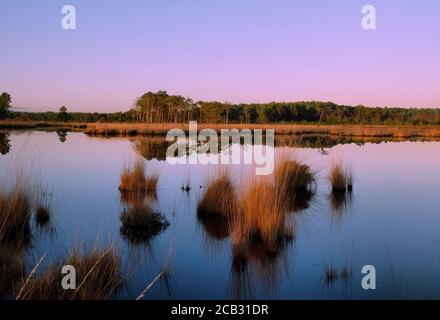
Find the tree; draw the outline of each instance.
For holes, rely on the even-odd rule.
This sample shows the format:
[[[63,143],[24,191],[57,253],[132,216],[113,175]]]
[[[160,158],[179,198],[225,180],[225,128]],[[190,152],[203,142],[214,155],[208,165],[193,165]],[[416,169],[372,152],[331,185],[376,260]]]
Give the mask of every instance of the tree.
[[[12,99],[11,101],[11,96],[7,93],[6,92],[2,92],[0,96],[0,119],[3,118],[4,118],[8,115],[10,107],[12,106],[10,106]]]
[[[57,114],[58,120],[59,120],[64,122],[68,120],[67,108],[65,106],[61,106],[63,107],[60,107],[58,115]]]

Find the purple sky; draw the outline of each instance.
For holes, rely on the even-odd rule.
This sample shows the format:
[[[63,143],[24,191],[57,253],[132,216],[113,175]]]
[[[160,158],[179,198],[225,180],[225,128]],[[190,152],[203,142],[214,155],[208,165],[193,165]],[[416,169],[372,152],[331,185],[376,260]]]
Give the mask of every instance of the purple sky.
[[[72,111],[121,111],[129,108],[135,98],[150,90],[164,89],[170,93],[188,96],[194,99],[245,102],[321,100],[351,105],[421,107],[440,107],[440,0],[258,0],[149,0],[140,1],[68,0],[62,1],[0,0],[0,91],[8,91],[13,96],[13,104],[32,111],[55,110],[64,104]],[[66,31],[61,28],[61,7],[65,4],[74,4],[77,10],[77,31]],[[366,31],[361,28],[361,7],[366,4],[374,4],[377,10],[377,31]]]

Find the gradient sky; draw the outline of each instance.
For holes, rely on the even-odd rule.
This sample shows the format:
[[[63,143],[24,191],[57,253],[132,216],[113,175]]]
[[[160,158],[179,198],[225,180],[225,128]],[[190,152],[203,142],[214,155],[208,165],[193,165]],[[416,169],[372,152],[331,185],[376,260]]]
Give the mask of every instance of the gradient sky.
[[[436,0],[212,0],[146,0],[142,1],[104,0],[0,0],[0,91],[8,91],[13,96],[13,105],[29,111],[54,110],[65,104],[70,111],[120,111],[128,109],[136,98],[146,91],[164,89],[170,93],[188,96],[194,99],[245,102],[320,100],[352,105],[420,107],[440,107],[440,1]],[[61,28],[61,6],[72,3],[77,9],[77,31],[66,31]],[[374,4],[377,10],[377,31],[366,31],[361,28],[361,7],[366,4]]]

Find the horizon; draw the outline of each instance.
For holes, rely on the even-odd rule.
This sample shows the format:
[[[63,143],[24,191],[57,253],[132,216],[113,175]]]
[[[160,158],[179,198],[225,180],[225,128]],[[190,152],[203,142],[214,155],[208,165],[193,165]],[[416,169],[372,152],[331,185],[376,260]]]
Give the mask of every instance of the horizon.
[[[194,100],[240,103],[264,103],[293,101],[330,101],[339,105],[399,108],[440,108],[440,62],[440,44],[436,40],[440,31],[437,15],[440,10],[440,3],[433,0],[416,1],[367,1],[377,9],[377,29],[368,31],[361,29],[362,8],[367,2],[358,0],[333,3],[321,0],[303,2],[273,1],[253,2],[249,0],[210,3],[194,0],[183,3],[171,1],[157,3],[134,1],[128,5],[120,0],[107,4],[103,1],[72,0],[67,3],[76,6],[78,30],[63,30],[60,25],[63,1],[39,3],[27,1],[0,3],[0,35],[8,49],[2,52],[0,90],[11,93],[13,109],[24,108],[16,111],[35,112],[56,111],[64,104],[70,112],[125,112],[132,106],[134,100],[145,92],[165,89],[168,93],[190,97]]]

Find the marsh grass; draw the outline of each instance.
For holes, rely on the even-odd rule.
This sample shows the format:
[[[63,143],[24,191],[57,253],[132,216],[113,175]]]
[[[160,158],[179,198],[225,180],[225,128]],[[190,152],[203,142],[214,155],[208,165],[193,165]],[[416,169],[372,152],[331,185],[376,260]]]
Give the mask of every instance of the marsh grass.
[[[5,191],[0,186],[0,242],[22,242],[29,238],[31,230],[30,227],[30,219],[33,206],[34,192],[32,189],[30,184],[24,183],[17,181],[9,191]]]
[[[15,283],[22,279],[26,271],[25,257],[21,249],[9,244],[0,244],[0,296],[10,292],[13,288]]]
[[[228,170],[220,170],[212,176],[208,178],[205,184],[206,185],[203,197],[198,201],[197,208],[197,216],[198,220],[204,227],[206,232],[212,237],[219,240],[226,238],[229,234],[232,219],[236,214],[238,207],[236,189],[233,183]]]
[[[165,216],[159,212],[152,209],[148,203],[142,202],[134,203],[123,211],[120,218],[122,225],[120,229],[121,234],[133,244],[138,244],[147,243],[159,234],[167,229],[169,225],[169,223]]]
[[[276,166],[274,172],[274,178],[276,189],[280,194],[279,200],[284,202],[284,206],[291,210],[298,211],[307,208],[309,202],[315,193],[316,183],[315,174],[308,165],[295,159],[285,153],[277,159]]]
[[[23,280],[16,296],[16,300],[102,300],[110,298],[117,290],[120,286],[122,282],[119,253],[112,245],[108,245],[100,250],[96,245],[89,253],[82,249],[74,248],[69,256],[58,263],[49,266],[43,273],[29,277]],[[61,272],[63,265],[71,265],[75,267],[76,271],[76,289],[64,290],[61,285],[63,275]]]
[[[140,157],[138,157],[133,166],[128,166],[124,168],[121,174],[119,190],[122,192],[131,192],[140,194],[144,194],[152,197],[156,197],[159,175],[154,173],[149,173],[144,163]]]
[[[341,163],[333,163],[330,170],[329,180],[331,184],[333,192],[351,192],[353,189],[353,175],[351,169],[346,168],[345,169]]]

